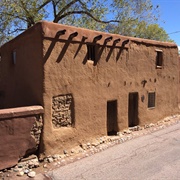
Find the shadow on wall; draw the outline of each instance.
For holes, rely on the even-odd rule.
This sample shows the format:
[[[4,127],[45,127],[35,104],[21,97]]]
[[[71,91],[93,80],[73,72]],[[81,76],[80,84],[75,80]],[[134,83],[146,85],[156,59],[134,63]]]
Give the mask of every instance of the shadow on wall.
[[[59,38],[60,36],[65,34],[66,32],[66,30],[62,30],[57,32],[55,37],[53,38],[44,38],[51,41],[51,43],[44,57],[44,61],[45,63],[50,56],[57,42],[60,41],[65,43],[56,61],[57,63],[61,62],[68,48],[71,43],[79,43],[79,46],[74,56],[75,59],[84,44],[89,45],[87,44],[91,44],[95,49],[95,59],[93,59],[94,63],[93,66],[97,65],[98,61],[100,60],[104,50],[107,45],[108,42],[112,41],[113,37],[111,36],[106,38],[104,41],[103,45],[98,44],[97,42],[102,39],[102,35],[95,36],[92,43],[85,42],[88,37],[82,36],[82,38],[80,42],[74,41],[73,40],[74,37],[78,36],[78,32],[73,32],[75,33],[70,34],[67,40],[60,40]],[[110,58],[113,53],[114,48],[118,49],[118,52],[116,57],[116,61],[118,61],[119,60],[122,53],[125,48],[125,45],[129,43],[129,40],[127,40],[123,41],[121,47],[117,46],[117,42],[118,43],[122,40],[120,38],[113,40],[113,45],[109,46],[110,48],[109,52],[106,58],[106,62],[108,62]],[[87,52],[82,62],[82,64],[84,64],[85,65],[89,59],[88,56],[88,49]]]

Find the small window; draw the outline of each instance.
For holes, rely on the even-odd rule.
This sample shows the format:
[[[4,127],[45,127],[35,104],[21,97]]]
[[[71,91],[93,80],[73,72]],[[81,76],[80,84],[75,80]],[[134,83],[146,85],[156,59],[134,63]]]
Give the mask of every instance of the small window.
[[[15,49],[12,53],[12,59],[14,66],[16,63],[16,51]]]
[[[94,61],[95,63],[95,45],[87,45],[87,59],[90,60]]]
[[[154,108],[155,106],[155,92],[149,92],[148,95],[148,108]]]
[[[156,57],[156,68],[160,68],[161,69],[163,65],[163,52],[160,50],[156,50],[156,54],[157,52]]]

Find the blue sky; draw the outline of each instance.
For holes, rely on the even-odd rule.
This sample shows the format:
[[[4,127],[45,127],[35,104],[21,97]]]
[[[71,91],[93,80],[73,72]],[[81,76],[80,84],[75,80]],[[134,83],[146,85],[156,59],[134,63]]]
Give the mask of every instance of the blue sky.
[[[152,0],[153,5],[159,5],[160,13],[160,18],[159,22],[158,22],[161,27],[168,33],[171,39],[173,39],[178,46],[180,46],[180,20],[179,22],[180,14],[180,0]],[[174,33],[172,32],[176,32],[179,31],[178,33]],[[174,34],[169,34],[171,33],[173,33]]]

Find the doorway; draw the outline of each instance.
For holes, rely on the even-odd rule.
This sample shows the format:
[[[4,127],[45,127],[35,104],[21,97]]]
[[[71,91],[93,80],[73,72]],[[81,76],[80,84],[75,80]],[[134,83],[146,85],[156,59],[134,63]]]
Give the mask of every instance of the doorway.
[[[117,119],[117,100],[112,100],[114,101],[108,101],[107,104],[107,134],[110,135],[117,135],[118,130]]]
[[[129,127],[133,127],[138,125],[139,124],[138,115],[138,92],[131,92],[133,93],[129,93],[129,97],[128,110],[128,123]]]

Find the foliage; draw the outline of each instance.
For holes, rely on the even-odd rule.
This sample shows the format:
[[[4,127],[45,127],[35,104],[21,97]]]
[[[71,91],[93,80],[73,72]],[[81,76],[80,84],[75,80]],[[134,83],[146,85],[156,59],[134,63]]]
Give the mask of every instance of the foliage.
[[[147,23],[143,21],[144,22],[139,23],[135,30],[135,34],[137,37],[149,39],[161,41],[172,41],[169,37],[164,29],[158,26],[160,25],[156,24],[151,24],[147,25]]]
[[[20,33],[26,29],[32,26],[37,22],[41,20],[47,20],[59,23],[71,25],[93,29],[97,30],[106,31],[113,33],[119,33],[123,35],[136,36],[147,38],[151,38],[164,41],[169,40],[167,35],[164,30],[156,25],[155,24],[158,19],[158,7],[153,7],[151,0],[107,0],[42,0],[0,0],[0,38],[1,44]],[[162,31],[157,31],[157,33],[161,32],[159,36],[163,35],[163,39],[158,37],[150,34],[153,30],[153,27]],[[148,30],[147,34],[144,33]]]

